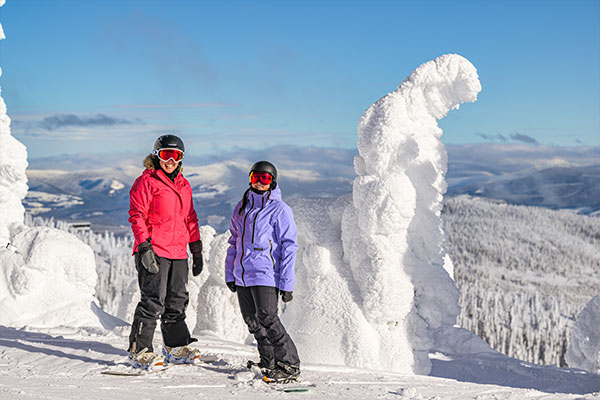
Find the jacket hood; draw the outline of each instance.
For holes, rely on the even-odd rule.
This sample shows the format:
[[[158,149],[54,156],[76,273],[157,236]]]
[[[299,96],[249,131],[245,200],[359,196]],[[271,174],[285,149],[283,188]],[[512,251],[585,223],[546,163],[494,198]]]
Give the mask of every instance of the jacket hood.
[[[151,170],[155,170],[158,169],[158,165],[157,165],[155,157],[151,154],[148,154],[143,161],[143,166],[147,169]]]

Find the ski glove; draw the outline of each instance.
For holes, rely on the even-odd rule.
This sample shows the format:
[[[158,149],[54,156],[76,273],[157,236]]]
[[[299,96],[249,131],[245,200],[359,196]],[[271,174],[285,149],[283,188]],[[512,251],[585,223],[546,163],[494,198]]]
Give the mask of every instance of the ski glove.
[[[140,254],[142,264],[147,271],[152,274],[159,272],[158,262],[158,258],[152,247],[151,240],[149,237],[147,240],[143,242],[138,245],[138,251]]]
[[[198,276],[202,272],[203,268],[202,245],[201,239],[197,241],[191,242],[189,244],[190,252],[192,253],[193,263],[192,272],[194,276]]]
[[[281,293],[282,301],[285,303],[290,302],[293,298],[293,292],[289,291],[285,291],[281,290],[280,293]]]
[[[226,284],[231,292],[236,292],[237,288],[235,282],[231,281],[233,282],[226,282]]]

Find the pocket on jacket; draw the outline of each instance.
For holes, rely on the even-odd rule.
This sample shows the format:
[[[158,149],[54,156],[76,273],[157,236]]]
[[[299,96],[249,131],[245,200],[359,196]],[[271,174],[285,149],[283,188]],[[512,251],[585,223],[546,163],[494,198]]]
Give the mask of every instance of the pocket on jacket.
[[[270,250],[269,243],[250,243],[248,246],[248,258],[255,266],[265,267],[271,265]]]

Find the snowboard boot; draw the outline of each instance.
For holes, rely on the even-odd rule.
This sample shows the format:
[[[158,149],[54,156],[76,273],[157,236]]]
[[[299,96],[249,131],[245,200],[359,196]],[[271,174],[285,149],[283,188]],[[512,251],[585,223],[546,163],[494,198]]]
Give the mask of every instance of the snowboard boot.
[[[267,374],[263,375],[263,380],[267,383],[287,383],[297,381],[299,377],[300,373],[300,368],[297,366],[292,366],[281,362],[277,362],[277,367],[267,372]]]
[[[247,368],[251,369],[254,366],[258,367],[263,375],[266,375],[267,373],[275,368],[274,362],[268,362],[261,358],[261,359],[258,363],[252,360],[248,360],[247,364]]]
[[[185,346],[171,347],[164,345],[162,351],[164,356],[167,363],[178,364],[193,364],[200,358],[200,353],[198,349],[193,349],[186,345]]]
[[[129,362],[133,368],[148,370],[164,367],[164,357],[153,352],[149,352],[147,348],[143,348],[140,352],[136,353],[130,353],[128,359]]]

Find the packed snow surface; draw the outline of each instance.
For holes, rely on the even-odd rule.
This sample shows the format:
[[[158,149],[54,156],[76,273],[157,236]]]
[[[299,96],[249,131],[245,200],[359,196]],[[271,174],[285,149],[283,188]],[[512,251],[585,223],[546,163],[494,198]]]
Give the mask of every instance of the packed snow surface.
[[[467,331],[445,332],[446,336],[454,338],[454,342],[446,345],[443,351],[431,352],[432,371],[430,376],[417,375],[318,363],[304,363],[302,375],[304,382],[317,385],[307,393],[282,393],[262,382],[256,371],[248,370],[245,366],[247,359],[257,360],[257,347],[228,341],[214,336],[199,336],[199,342],[195,346],[201,350],[203,362],[196,366],[170,366],[166,371],[141,377],[110,376],[100,374],[105,370],[125,370],[125,337],[116,333],[96,335],[66,328],[32,331],[0,326],[0,398],[4,399],[119,400],[142,399],[225,399],[229,398],[255,400],[300,398],[315,399],[400,399],[415,400],[436,399],[519,400],[526,399],[537,400],[548,399],[567,400],[600,398],[592,393],[600,389],[599,376],[579,371],[539,366],[512,359],[492,351],[479,339]],[[160,341],[155,341],[156,346],[160,349]]]

